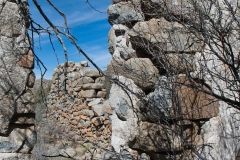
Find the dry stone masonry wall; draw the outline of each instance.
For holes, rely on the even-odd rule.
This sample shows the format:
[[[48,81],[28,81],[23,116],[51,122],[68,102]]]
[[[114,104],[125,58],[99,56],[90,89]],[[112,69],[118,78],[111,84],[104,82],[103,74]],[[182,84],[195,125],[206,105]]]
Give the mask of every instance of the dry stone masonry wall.
[[[34,101],[32,91],[29,89],[33,87],[35,80],[35,75],[32,71],[34,64],[34,60],[33,53],[30,48],[31,43],[29,41],[27,30],[29,23],[28,4],[22,0],[18,2],[10,0],[0,0],[0,26],[1,24],[0,33],[0,104],[0,159],[33,159],[31,152],[36,141],[35,122],[35,116]]]
[[[48,112],[37,126],[39,135],[39,139],[36,152],[41,151],[41,153],[44,157],[59,156],[70,157],[76,159],[89,159],[93,156],[94,159],[100,159],[104,156],[105,150],[110,149],[111,131],[112,127],[109,117],[112,113],[108,100],[106,100],[105,78],[99,74],[98,70],[91,69],[86,61],[78,63],[68,62],[67,68],[64,64],[58,66],[54,71],[51,88],[47,98]]]

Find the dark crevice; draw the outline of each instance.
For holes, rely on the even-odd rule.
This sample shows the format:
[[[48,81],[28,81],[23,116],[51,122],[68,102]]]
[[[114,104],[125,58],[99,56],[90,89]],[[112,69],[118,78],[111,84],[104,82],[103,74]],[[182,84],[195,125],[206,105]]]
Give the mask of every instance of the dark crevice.
[[[130,29],[134,28],[132,27],[139,21],[134,21],[124,24],[125,25]]]
[[[115,33],[116,37],[120,36],[124,36],[125,32],[124,30],[115,30]]]
[[[144,90],[145,95],[147,95],[153,91],[154,90],[147,88],[149,89]]]

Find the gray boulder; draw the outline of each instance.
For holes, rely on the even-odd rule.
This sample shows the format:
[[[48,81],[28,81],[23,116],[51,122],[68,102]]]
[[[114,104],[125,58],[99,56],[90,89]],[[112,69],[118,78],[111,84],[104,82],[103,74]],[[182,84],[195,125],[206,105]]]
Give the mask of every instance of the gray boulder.
[[[144,20],[144,16],[139,12],[132,3],[133,2],[123,2],[115,4],[109,6],[107,13],[108,13],[108,19],[111,25],[116,24],[122,24],[134,22],[140,21]]]

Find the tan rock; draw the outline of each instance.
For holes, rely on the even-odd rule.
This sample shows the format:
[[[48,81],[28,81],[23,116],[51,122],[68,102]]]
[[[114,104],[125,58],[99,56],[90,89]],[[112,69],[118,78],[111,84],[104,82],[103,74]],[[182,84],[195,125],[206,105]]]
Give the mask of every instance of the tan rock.
[[[108,135],[108,130],[109,129],[105,128],[102,133],[102,135]]]
[[[77,111],[79,111],[83,109],[89,109],[89,107],[85,104],[81,104],[83,105],[78,105],[74,106],[74,110]]]
[[[93,133],[92,132],[88,132],[84,135],[87,137],[93,137]]]
[[[81,115],[80,114],[80,118],[84,120],[87,120],[89,118],[87,116]]]
[[[94,112],[92,110],[86,109],[84,109],[82,110],[78,113],[91,118],[94,116]]]
[[[105,120],[104,123],[104,125],[106,125],[110,124],[110,120]]]
[[[188,72],[192,72],[195,71],[196,67],[195,63],[195,55],[191,53],[192,54],[165,54],[162,58],[162,68],[168,68],[170,72],[171,71],[175,73],[181,73],[186,72],[186,69]]]
[[[73,112],[73,115],[74,117],[80,115],[80,112],[76,111],[78,112]]]
[[[81,141],[82,139],[82,137],[78,135],[74,135],[73,137],[73,141]]]
[[[75,111],[72,109],[67,111],[69,112],[67,113],[71,114]]]
[[[156,152],[169,151],[173,150],[176,151],[180,151],[184,149],[184,145],[185,145],[179,135],[182,131],[185,139],[189,141],[193,140],[196,136],[199,128],[195,126],[197,126],[194,122],[190,125],[189,125],[182,127],[165,125],[158,125],[153,123],[145,122],[141,122],[140,124],[138,137],[137,135],[136,140],[131,148],[138,149],[143,149],[141,150],[152,152],[150,151]]]
[[[71,88],[68,89],[68,94],[71,95],[73,95],[73,89]]]
[[[62,116],[66,118],[69,117],[67,113],[63,112],[62,115]]]
[[[94,89],[102,89],[103,88],[103,84],[101,83],[86,83],[88,84],[84,84],[82,87],[83,90]]]
[[[99,98],[105,98],[107,93],[103,91],[98,91],[96,97]]]
[[[88,132],[92,131],[92,128],[90,127],[88,128],[87,129]]]
[[[80,123],[75,120],[71,120],[70,123],[73,125],[78,125],[76,124]]]
[[[99,77],[95,79],[95,83],[99,83],[104,84],[105,80],[105,77]]]
[[[73,95],[73,96],[77,97],[78,96],[78,92],[75,92],[74,90]]]
[[[177,85],[176,90],[178,98],[178,104],[174,103],[176,101],[173,101],[174,108],[175,110],[175,114],[176,116],[180,116],[184,119],[189,119],[194,120],[210,118],[217,116],[219,112],[219,102],[213,97],[202,92],[197,88],[198,89],[193,88],[190,84],[191,84],[189,80],[184,75],[179,77],[179,82],[185,84],[183,85]],[[195,82],[191,82],[195,85],[201,87],[206,91],[210,91],[205,85]],[[189,85],[191,86],[186,86]]]
[[[148,21],[141,22],[137,22],[129,33],[131,37],[132,43],[136,42],[136,43],[140,40],[144,39],[148,41],[149,42],[148,47],[152,48],[153,46],[157,44],[161,49],[161,51],[170,52],[193,52],[202,51],[204,45],[203,43],[198,41],[198,37],[186,30],[187,29],[180,24],[181,23],[167,21],[163,18],[157,19],[153,18]]]
[[[94,117],[91,121],[95,126],[99,126],[99,125],[103,124],[103,123],[105,119],[102,115],[101,117]]]
[[[64,93],[62,92],[64,91],[59,91],[58,94],[59,97],[62,97]]]
[[[35,68],[34,67],[34,58],[32,50],[29,50],[27,54],[22,56],[18,63],[19,66],[31,69]]]
[[[76,115],[75,120],[79,122],[81,119],[81,117],[80,116],[77,116]]]
[[[112,109],[109,103],[109,100],[105,100],[103,104],[103,112],[106,113],[110,114],[111,116],[112,112]]]
[[[80,96],[78,97],[87,98],[92,98],[96,97],[96,91],[94,90],[84,90],[86,91],[82,90],[81,90],[78,95]]]
[[[72,89],[76,92],[77,92],[81,91],[81,87],[79,86]]]
[[[88,83],[94,83],[94,79],[90,77],[82,77],[76,81],[79,83],[77,84],[81,86],[82,85]]]

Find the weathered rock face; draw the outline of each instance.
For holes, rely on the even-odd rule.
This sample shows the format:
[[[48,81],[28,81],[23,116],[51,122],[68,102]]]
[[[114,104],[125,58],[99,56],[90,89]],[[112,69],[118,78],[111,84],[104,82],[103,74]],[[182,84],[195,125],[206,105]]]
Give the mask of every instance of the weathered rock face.
[[[0,157],[4,159],[32,159],[34,156],[29,155],[36,141],[36,134],[34,126],[35,120],[33,95],[30,89],[34,86],[35,76],[31,70],[34,66],[33,54],[31,50],[27,32],[28,24],[28,4],[25,2],[20,2],[18,3],[14,1],[0,0],[0,7],[1,8],[0,21],[1,26],[0,33],[0,73],[1,71],[0,80],[0,145]],[[26,11],[23,13],[20,7]]]
[[[189,26],[189,21],[193,22],[198,28],[201,20],[193,14],[196,7],[208,7],[208,1],[196,1],[192,2],[179,0],[170,1],[160,0],[130,0],[126,1],[116,0],[108,9],[108,17],[109,21],[112,26],[108,36],[108,48],[113,57],[108,66],[106,73],[118,80],[120,83],[112,85],[109,101],[113,110],[112,121],[112,146],[119,153],[124,149],[136,157],[140,158],[136,150],[147,154],[153,159],[197,159],[201,156],[207,159],[232,159],[236,156],[240,146],[234,140],[235,137],[240,135],[239,129],[232,129],[240,125],[238,120],[234,121],[233,119],[239,119],[239,112],[223,102],[213,97],[211,93],[213,92],[233,100],[238,99],[239,94],[232,90],[230,86],[234,88],[240,88],[235,84],[231,84],[220,77],[228,77],[230,81],[234,81],[231,77],[229,68],[219,60],[217,56],[211,53],[211,49],[203,43],[203,38],[199,31],[193,32]],[[235,56],[239,55],[239,42],[236,38],[234,30],[230,36],[230,42]],[[221,1],[216,1],[219,5],[219,9],[223,10],[224,15],[221,24],[225,25],[228,21],[229,13],[225,10],[226,4]],[[214,14],[217,9],[214,7],[209,10],[209,15],[215,20],[219,17]],[[214,48],[217,52],[222,53],[216,45]],[[237,7],[236,1],[232,1],[233,7]],[[204,144],[211,144],[210,148]],[[211,25],[206,25],[206,27],[211,27]],[[221,75],[218,77],[213,75]]]
[[[185,139],[191,143],[193,142],[197,143],[199,142],[195,140],[201,140],[201,136],[197,134],[199,130],[199,126],[195,123],[189,121],[188,123],[181,125],[178,126],[174,125],[171,126],[167,125],[158,125],[153,123],[145,122],[140,122],[139,129],[139,131],[134,142],[133,141],[130,147],[137,149],[143,150],[147,152],[163,152],[168,150],[169,151],[182,151],[187,145],[183,143],[181,137],[180,138],[181,132],[183,132],[183,136],[187,138]],[[170,139],[172,143],[169,143],[168,139]],[[183,126],[184,129],[182,130],[182,126]]]
[[[107,74],[119,76],[119,75],[124,76],[133,80],[135,84],[143,90],[148,90],[154,87],[157,80],[159,76],[158,70],[157,69],[148,58],[132,58],[126,61],[111,61],[111,62],[108,66],[107,70]]]
[[[148,21],[140,22],[136,23],[130,31],[129,34],[131,38],[132,41],[136,43],[142,40],[142,39],[146,40],[151,44],[158,47],[160,51],[167,52],[186,52],[201,51],[204,45],[200,43],[196,43],[198,38],[194,35],[189,33],[182,25],[176,22],[169,22],[163,18],[157,19],[153,18]]]
[[[39,154],[45,157],[57,156],[70,157],[76,159],[84,159],[93,156],[97,159],[101,159],[105,152],[104,149],[110,149],[111,131],[112,130],[111,123],[109,116],[113,113],[108,100],[105,100],[106,93],[106,89],[104,88],[105,78],[100,75],[98,71],[88,67],[87,63],[83,62],[77,63],[69,62],[66,68],[64,64],[58,66],[55,70],[53,75],[51,89],[47,98],[47,104],[49,111],[42,116],[42,120],[37,125],[39,135],[37,144],[34,151],[35,153],[40,152]]]
[[[176,89],[177,94],[177,98],[179,101],[174,104],[174,101],[173,104],[176,108],[175,109],[176,116],[182,116],[183,119],[197,120],[202,119],[207,119],[209,118],[218,116],[219,110],[219,103],[217,99],[198,90],[195,88],[189,87],[187,86],[191,84],[190,81],[186,78],[187,77],[183,75],[179,76],[177,81],[180,83],[183,83],[183,85],[177,86]],[[199,86],[204,88],[204,90],[210,90],[205,85],[195,82],[195,85]]]
[[[113,84],[110,93],[109,102],[110,100],[110,106],[111,106],[113,110],[113,114],[114,115],[110,116],[113,125],[112,126],[112,130],[111,143],[115,151],[120,152],[121,148],[121,147],[126,146],[132,141],[133,141],[137,134],[138,130],[138,119],[136,113],[140,111],[139,110],[138,106],[136,105],[139,100],[135,94],[139,95],[143,95],[144,93],[135,85],[131,79],[124,78],[123,76],[120,76],[118,80],[129,88],[131,92],[127,90],[125,90],[116,84]]]
[[[135,9],[134,4],[131,3],[133,2],[119,2],[121,3],[117,3],[110,6],[108,10],[108,17],[110,24],[122,24],[131,23],[143,20],[143,15],[138,11],[140,10]]]

